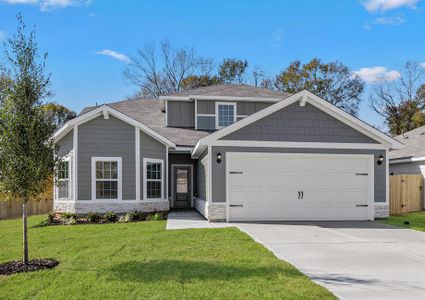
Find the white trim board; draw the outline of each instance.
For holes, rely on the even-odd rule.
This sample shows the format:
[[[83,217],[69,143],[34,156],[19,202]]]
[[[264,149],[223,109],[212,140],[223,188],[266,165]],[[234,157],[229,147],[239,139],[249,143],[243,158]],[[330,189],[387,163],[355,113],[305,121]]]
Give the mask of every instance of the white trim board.
[[[337,143],[315,142],[289,142],[259,141],[237,140],[218,140],[212,145],[215,146],[242,147],[252,147],[275,148],[303,148],[326,149],[359,149],[380,150],[384,150],[387,148],[383,145],[379,144],[355,143]]]
[[[403,146],[400,142],[390,137],[364,122],[352,116],[326,101],[306,90],[304,90],[268,107],[253,114],[245,118],[210,135],[199,140],[192,154],[196,157],[198,150],[203,150],[204,147],[199,146],[215,145],[219,139],[232,133],[269,115],[298,101],[307,102],[327,113],[333,117],[373,139],[377,141],[386,148],[398,149]]]
[[[409,158],[401,158],[391,159],[389,160],[389,164],[393,164],[406,163],[414,162],[425,161],[425,157],[420,157],[414,158],[416,157],[411,157]]]
[[[173,147],[177,146],[170,140],[159,134],[155,131],[136,120],[124,114],[108,105],[104,104],[104,105],[99,106],[88,112],[69,121],[55,132],[53,137],[55,141],[59,140],[63,137],[76,125],[80,125],[96,118],[104,115],[106,111],[109,115],[107,116],[111,115],[129,124],[138,128],[150,136],[163,144]]]

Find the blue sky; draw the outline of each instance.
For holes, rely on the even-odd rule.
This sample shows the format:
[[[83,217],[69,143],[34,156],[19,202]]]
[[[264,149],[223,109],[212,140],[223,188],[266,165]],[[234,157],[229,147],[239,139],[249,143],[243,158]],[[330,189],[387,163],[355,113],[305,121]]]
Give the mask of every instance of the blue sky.
[[[425,63],[425,4],[420,0],[345,0],[253,1],[245,0],[219,1],[181,1],[55,0],[0,0],[0,40],[12,35],[16,28],[16,14],[21,11],[28,24],[36,24],[40,48],[49,53],[48,69],[53,75],[52,89],[56,96],[51,99],[79,112],[84,106],[120,100],[133,93],[134,89],[124,81],[122,73],[126,63],[126,56],[133,54],[147,42],[158,42],[166,38],[176,46],[194,46],[200,55],[212,58],[217,64],[225,57],[247,58],[252,66],[259,65],[270,75],[277,73],[295,59],[305,62],[314,57],[327,61],[339,60],[361,75],[368,83],[369,90],[377,80],[398,78],[398,71],[408,59]],[[379,125],[383,122],[368,108],[366,91],[359,117],[375,125]]]

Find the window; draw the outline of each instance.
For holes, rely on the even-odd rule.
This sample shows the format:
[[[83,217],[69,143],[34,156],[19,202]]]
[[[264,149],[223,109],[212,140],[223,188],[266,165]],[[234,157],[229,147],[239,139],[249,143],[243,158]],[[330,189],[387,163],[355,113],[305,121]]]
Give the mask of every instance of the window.
[[[232,124],[236,121],[236,103],[216,102],[216,128],[222,128]]]
[[[69,199],[70,193],[70,182],[69,178],[70,174],[69,169],[69,160],[63,160],[65,161],[60,161],[58,166],[57,183],[57,195],[58,199]]]
[[[162,199],[164,194],[163,191],[163,160],[155,159],[150,159],[146,158],[143,160],[144,164],[144,199]]]
[[[96,200],[121,200],[121,158],[92,158],[92,198]]]

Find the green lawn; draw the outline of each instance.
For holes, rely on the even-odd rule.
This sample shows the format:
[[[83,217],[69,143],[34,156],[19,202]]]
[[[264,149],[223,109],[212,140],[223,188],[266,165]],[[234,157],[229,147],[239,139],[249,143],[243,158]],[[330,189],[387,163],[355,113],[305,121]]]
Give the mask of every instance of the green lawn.
[[[165,221],[122,224],[59,226],[33,228],[29,230],[30,257],[43,257],[59,259],[60,264],[57,268],[30,273],[23,273],[10,276],[0,276],[0,299],[140,299],[144,298],[165,299],[335,299],[331,293],[311,281],[291,265],[279,260],[263,247],[235,228],[165,231]],[[21,220],[0,220],[0,263],[21,258]],[[36,216],[29,219],[30,226],[40,222],[46,216]]]
[[[390,217],[386,219],[380,220],[378,222],[412,229],[421,231],[425,231],[425,211],[420,211],[422,212],[415,212],[406,214],[402,216],[390,216]],[[404,224],[407,220],[410,224]]]

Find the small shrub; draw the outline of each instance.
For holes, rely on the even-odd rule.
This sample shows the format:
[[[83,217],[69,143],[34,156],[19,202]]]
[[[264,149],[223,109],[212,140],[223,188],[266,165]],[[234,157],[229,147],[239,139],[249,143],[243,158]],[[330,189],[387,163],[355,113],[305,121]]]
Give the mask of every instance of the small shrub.
[[[98,212],[89,212],[87,215],[87,220],[91,222],[97,223],[102,220],[102,218]]]
[[[73,213],[66,212],[62,213],[61,218],[62,219],[68,219],[72,218],[77,219],[78,215],[77,217],[77,214]]]
[[[142,221],[146,219],[146,213],[139,211],[130,211],[132,212],[128,212],[126,215],[127,222],[129,222]]]
[[[66,218],[62,219],[62,224],[65,225],[73,225],[77,224],[77,219],[73,217],[69,217],[71,218]]]
[[[77,214],[73,213],[65,212],[60,215],[60,223],[64,225],[72,225],[77,223],[77,218],[78,218]]]
[[[127,213],[126,215],[122,216],[119,217],[118,222],[121,223],[125,223],[129,222],[127,217]]]
[[[47,223],[51,224],[54,223],[56,214],[54,213],[56,212],[50,211],[49,210],[47,217]]]
[[[110,211],[108,212],[106,212],[103,217],[105,221],[110,222],[116,222],[117,220],[117,216],[114,212]]]
[[[164,215],[166,214],[162,213],[156,212],[158,213],[152,213],[147,215],[146,220],[149,221],[157,221],[164,220],[166,216]]]

